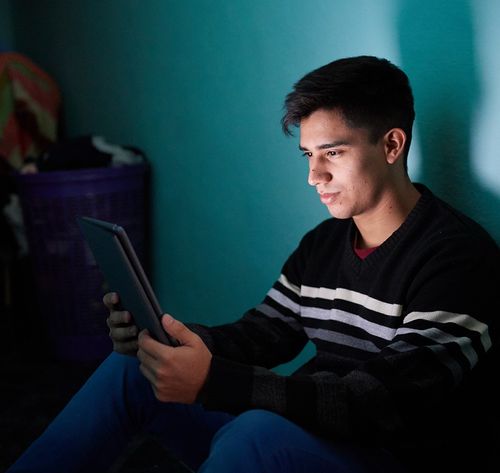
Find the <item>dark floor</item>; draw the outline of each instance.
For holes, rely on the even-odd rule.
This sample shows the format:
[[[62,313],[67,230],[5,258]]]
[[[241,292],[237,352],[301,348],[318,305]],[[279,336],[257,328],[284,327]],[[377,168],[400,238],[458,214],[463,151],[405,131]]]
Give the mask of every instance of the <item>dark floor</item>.
[[[54,358],[50,353],[50,345],[40,337],[35,336],[36,330],[30,331],[26,329],[27,324],[19,322],[19,315],[16,316],[17,323],[12,323],[13,314],[3,307],[1,317],[4,333],[0,349],[0,472],[5,471],[28,446],[47,426],[98,365],[100,361],[72,362]],[[142,438],[135,441],[117,462],[112,471],[113,473],[186,472],[178,463],[172,460],[165,450],[155,443],[153,439]]]

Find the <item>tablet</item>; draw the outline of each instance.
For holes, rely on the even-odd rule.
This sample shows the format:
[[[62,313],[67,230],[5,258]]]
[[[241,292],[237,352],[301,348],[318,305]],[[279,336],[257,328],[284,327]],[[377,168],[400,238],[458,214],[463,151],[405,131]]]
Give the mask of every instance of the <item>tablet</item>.
[[[163,312],[124,228],[116,224],[80,215],[77,219],[78,224],[93,255],[95,260],[112,292],[117,292],[120,298],[120,302],[124,309],[130,312],[136,324],[140,330],[147,329],[153,338],[167,345],[175,346],[179,344],[164,331],[160,321]]]

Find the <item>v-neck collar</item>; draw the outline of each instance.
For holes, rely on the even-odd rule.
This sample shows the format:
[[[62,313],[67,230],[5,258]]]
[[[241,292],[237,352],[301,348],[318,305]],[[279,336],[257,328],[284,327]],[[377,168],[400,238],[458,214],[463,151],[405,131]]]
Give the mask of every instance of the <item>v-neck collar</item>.
[[[346,243],[347,246],[346,251],[352,263],[357,270],[361,270],[364,267],[375,265],[383,259],[400,240],[407,230],[420,215],[427,204],[432,197],[432,192],[425,186],[419,183],[415,184],[421,195],[414,207],[400,227],[396,230],[380,245],[370,254],[366,258],[362,259],[356,254],[354,247],[355,238],[358,231],[353,219],[350,219],[350,226]]]

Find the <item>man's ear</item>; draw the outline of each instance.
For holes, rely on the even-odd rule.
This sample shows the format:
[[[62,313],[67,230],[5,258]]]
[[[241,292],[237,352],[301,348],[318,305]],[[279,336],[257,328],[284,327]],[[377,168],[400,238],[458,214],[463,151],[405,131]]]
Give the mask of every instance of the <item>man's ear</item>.
[[[393,164],[399,160],[403,155],[406,142],[406,134],[402,129],[398,128],[393,128],[387,132],[384,136],[384,144],[386,155],[386,160],[389,164]]]

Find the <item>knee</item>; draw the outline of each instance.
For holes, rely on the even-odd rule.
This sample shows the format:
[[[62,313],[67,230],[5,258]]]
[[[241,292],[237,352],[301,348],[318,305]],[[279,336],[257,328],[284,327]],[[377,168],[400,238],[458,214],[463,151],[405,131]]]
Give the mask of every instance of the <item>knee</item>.
[[[245,412],[238,416],[226,426],[228,431],[232,431],[230,435],[243,436],[246,440],[257,439],[261,440],[264,437],[272,437],[277,431],[281,431],[288,421],[284,418],[272,412],[260,409],[253,409]]]
[[[281,440],[288,421],[280,416],[271,412],[263,410],[251,410],[240,415],[220,429],[214,438],[211,447],[209,457],[200,471],[211,472],[239,471],[240,473],[260,471],[288,471],[275,468],[276,456],[282,449]]]
[[[271,412],[264,410],[250,410],[238,416],[233,420],[227,424],[219,431],[214,439],[213,447],[217,446],[217,450],[222,450],[226,452],[235,449],[240,452],[246,451],[250,451],[254,453],[272,450],[274,446],[278,444],[277,440],[282,436],[288,421],[280,416]]]
[[[112,391],[116,389],[123,390],[130,386],[134,387],[138,381],[142,378],[139,368],[138,360],[134,357],[127,356],[112,352],[100,365],[89,379],[86,384],[101,386],[104,389],[108,389]]]
[[[120,354],[113,351],[103,362],[99,368],[106,371],[112,371],[116,373],[122,373],[134,371],[138,369],[138,361],[136,357]]]

